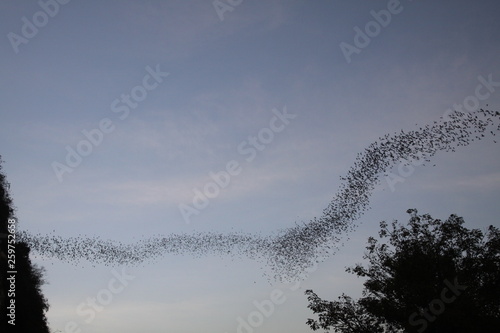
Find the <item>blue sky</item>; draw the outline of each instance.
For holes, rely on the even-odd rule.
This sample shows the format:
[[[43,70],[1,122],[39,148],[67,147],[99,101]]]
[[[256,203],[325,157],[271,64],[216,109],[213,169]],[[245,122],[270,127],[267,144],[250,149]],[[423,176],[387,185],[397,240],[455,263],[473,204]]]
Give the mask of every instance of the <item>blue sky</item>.
[[[224,233],[234,231],[268,234],[321,215],[360,151],[386,133],[410,130],[437,120],[450,108],[471,100],[482,81],[478,77],[500,81],[498,2],[494,1],[274,1],[235,1],[220,17],[212,1],[71,1],[65,4],[42,0],[53,11],[29,38],[23,37],[23,24],[44,18],[42,6],[36,1],[5,1],[0,4],[0,29],[4,36],[0,45],[0,152],[17,210],[20,228],[36,233],[66,236],[88,235],[130,243],[152,235],[209,231]],[[376,234],[380,220],[407,220],[406,210],[411,207],[443,219],[454,213],[461,215],[472,229],[498,223],[500,183],[498,147],[488,138],[452,153],[438,153],[430,166],[419,166],[392,189],[384,179],[371,196],[371,209],[359,221],[360,225],[337,254],[321,263],[298,287],[267,280],[268,267],[252,260],[210,256],[164,256],[152,262],[124,268],[135,277],[90,319],[76,310],[90,297],[109,295],[109,284],[124,267],[109,267],[83,262],[76,266],[43,255],[32,259],[47,268],[44,292],[51,306],[47,315],[52,329],[64,332],[71,321],[83,332],[231,332],[244,331],[238,318],[264,319],[250,328],[256,332],[308,332],[305,322],[311,316],[303,291],[311,288],[323,298],[334,299],[343,292],[359,296],[363,282],[344,272],[345,267],[361,261],[367,237]],[[201,189],[211,181],[210,174],[220,172],[234,159],[242,169],[188,224],[179,210],[179,204],[192,204],[195,189]],[[85,137],[81,132],[94,130],[107,118],[113,127],[71,173],[64,173],[60,182],[53,168],[53,162],[65,163],[67,145],[75,150]],[[283,108],[294,116],[249,162],[237,147],[262,131]],[[341,48],[341,42],[355,46],[355,26],[364,31],[374,12],[396,8],[388,23],[371,33],[370,42],[347,59]],[[113,101],[133,93],[141,99],[124,119],[112,107]],[[256,304],[282,293],[271,314],[256,315]],[[500,109],[500,86],[479,102],[481,107]],[[159,81],[147,80],[151,90],[141,90],[146,76],[154,69],[170,73]],[[10,32],[26,40],[17,47]]]

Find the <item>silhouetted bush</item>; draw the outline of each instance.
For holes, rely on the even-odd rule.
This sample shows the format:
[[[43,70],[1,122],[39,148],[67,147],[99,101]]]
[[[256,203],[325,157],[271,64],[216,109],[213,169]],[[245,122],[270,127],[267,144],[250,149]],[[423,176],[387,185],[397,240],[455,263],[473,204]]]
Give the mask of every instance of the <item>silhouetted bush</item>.
[[[6,277],[13,275],[6,273],[9,271],[7,257],[8,252],[7,247],[7,238],[1,238],[0,257],[0,313],[1,319],[0,332],[7,332],[38,333],[48,333],[49,331],[45,314],[49,307],[47,300],[42,293],[41,287],[44,283],[43,276],[44,269],[31,263],[29,256],[30,249],[26,243],[15,243],[15,286],[14,296],[10,290],[10,285]],[[4,237],[8,232],[8,219],[14,217],[14,209],[12,200],[9,194],[9,185],[1,171],[1,157],[0,159],[0,232]],[[10,299],[15,299],[15,322],[8,317],[7,307],[10,303]],[[16,324],[14,325],[10,324],[9,321]],[[5,303],[9,300],[9,304]]]

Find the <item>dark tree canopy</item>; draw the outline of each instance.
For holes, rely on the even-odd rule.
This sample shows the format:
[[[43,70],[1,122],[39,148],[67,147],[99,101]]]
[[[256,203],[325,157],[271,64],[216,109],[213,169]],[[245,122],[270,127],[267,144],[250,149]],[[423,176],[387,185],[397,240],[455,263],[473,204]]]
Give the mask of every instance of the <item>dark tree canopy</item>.
[[[356,301],[344,295],[334,302],[323,301],[311,290],[306,291],[310,310],[320,315],[318,320],[309,319],[307,323],[313,330],[334,328],[343,333],[380,332],[438,332],[442,333],[479,332],[499,332],[500,324],[500,230],[491,225],[485,234],[477,229],[469,230],[463,226],[464,222],[460,216],[452,215],[445,221],[434,219],[428,214],[418,215],[417,210],[411,209],[407,211],[411,216],[407,226],[399,225],[396,220],[390,227],[384,222],[380,223],[379,239],[370,236],[364,259],[368,260],[368,265],[357,264],[346,271],[367,279],[364,283],[363,297]]]
[[[49,332],[45,314],[49,306],[45,297],[43,296],[41,288],[44,282],[43,277],[43,269],[31,263],[29,256],[30,248],[26,243],[18,242],[15,245],[15,268],[17,272],[15,275],[15,297],[9,297],[10,284],[7,279],[12,274],[7,274],[8,268],[8,261],[7,238],[2,237],[0,241],[0,313],[1,319],[0,332],[45,333]],[[0,160],[0,235],[3,236],[8,233],[8,219],[14,217],[14,210],[11,198],[9,194],[9,185],[1,171],[1,158]],[[10,302],[10,298],[15,300],[15,326],[8,323],[10,319],[7,315],[7,306],[6,302]]]
[[[0,233],[4,234],[7,233],[7,222],[8,218],[14,215],[14,209],[11,198],[8,191],[10,186],[6,179],[6,178],[2,172],[2,160],[0,155]]]

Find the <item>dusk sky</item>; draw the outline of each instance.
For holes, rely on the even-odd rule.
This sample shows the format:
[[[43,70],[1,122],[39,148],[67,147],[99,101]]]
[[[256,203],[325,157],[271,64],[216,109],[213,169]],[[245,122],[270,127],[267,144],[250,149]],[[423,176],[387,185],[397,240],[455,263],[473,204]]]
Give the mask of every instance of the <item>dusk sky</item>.
[[[0,30],[4,36],[0,45],[0,153],[21,230],[66,237],[93,236],[124,243],[134,243],[151,236],[200,232],[271,234],[318,217],[332,199],[359,152],[384,134],[416,129],[439,120],[453,108],[468,111],[484,108],[500,111],[500,4],[493,0],[310,1],[190,0],[86,0],[5,0],[0,3]],[[377,235],[380,220],[408,222],[410,207],[444,220],[452,213],[464,217],[467,227],[484,229],[491,224],[499,226],[500,206],[500,146],[489,136],[455,152],[438,152],[431,162],[409,170],[396,167],[391,171],[403,180],[394,184],[383,177],[371,196],[370,209],[355,223],[359,226],[347,236],[338,253],[323,261],[296,285],[267,278],[272,273],[265,263],[248,259],[216,256],[167,255],[137,265],[112,267],[81,261],[75,264],[33,253],[32,261],[46,268],[44,291],[50,305],[47,317],[52,331],[106,333],[223,332],[311,332],[305,320],[315,317],[307,307],[305,289],[313,289],[321,298],[335,300],[343,293],[356,297],[361,295],[363,280],[345,272],[345,267],[361,262],[368,237]],[[90,298],[98,299],[94,308],[87,302]],[[199,199],[206,190],[209,198]]]

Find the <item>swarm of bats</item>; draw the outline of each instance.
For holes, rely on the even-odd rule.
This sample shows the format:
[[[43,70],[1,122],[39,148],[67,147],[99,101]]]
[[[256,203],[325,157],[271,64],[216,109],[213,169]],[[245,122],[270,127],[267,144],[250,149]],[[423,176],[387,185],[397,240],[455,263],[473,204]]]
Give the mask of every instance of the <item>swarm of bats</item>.
[[[292,280],[301,276],[306,269],[336,252],[339,248],[341,238],[356,228],[356,221],[368,209],[371,192],[380,181],[380,177],[401,160],[409,160],[422,159],[428,162],[437,151],[454,151],[457,147],[469,145],[473,141],[483,139],[487,136],[494,136],[500,129],[500,111],[481,110],[468,113],[456,112],[418,130],[385,135],[358,154],[353,165],[342,180],[339,190],[321,216],[301,225],[297,225],[270,235],[249,234],[236,232],[227,234],[206,232],[202,233],[161,235],[148,238],[133,244],[124,244],[118,241],[104,240],[98,237],[88,237],[82,236],[65,238],[55,235],[32,234],[27,231],[18,231],[18,239],[28,243],[33,252],[65,261],[77,263],[83,259],[96,264],[115,265],[133,265],[149,261],[168,254],[197,256],[210,254],[224,256],[246,257],[262,261],[271,268],[276,279]]]

